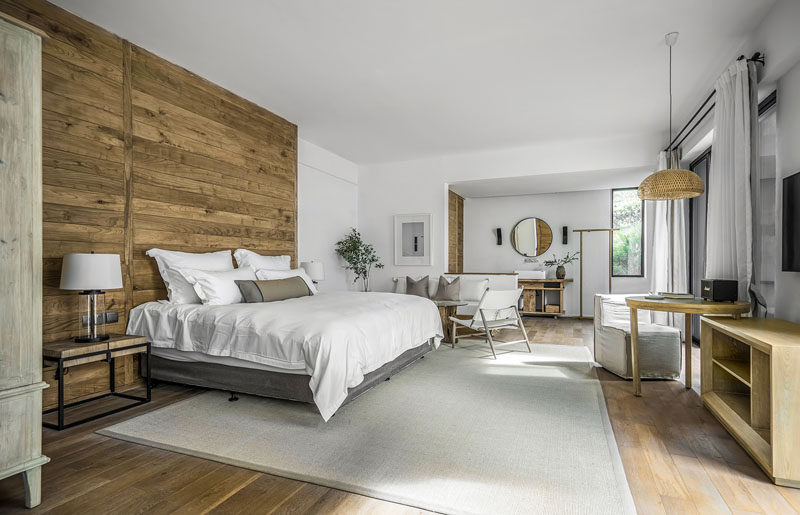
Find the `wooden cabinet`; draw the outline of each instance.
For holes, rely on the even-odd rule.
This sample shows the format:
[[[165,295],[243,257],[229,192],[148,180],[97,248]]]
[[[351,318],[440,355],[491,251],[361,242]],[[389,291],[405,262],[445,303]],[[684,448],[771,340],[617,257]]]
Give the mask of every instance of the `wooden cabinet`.
[[[706,406],[776,484],[800,488],[800,380],[800,325],[774,319],[706,317],[701,319],[702,400]]]
[[[521,279],[518,281],[519,287],[523,289],[523,295],[522,314],[535,315],[544,315],[559,316],[565,314],[564,305],[564,288],[566,283],[572,282],[572,279]]]
[[[47,386],[41,379],[42,311],[41,91],[41,36],[21,25],[0,16],[0,145],[0,285],[0,479],[22,472],[26,491],[26,506],[33,507],[40,503],[40,468],[49,459],[41,455],[41,413],[42,389]]]

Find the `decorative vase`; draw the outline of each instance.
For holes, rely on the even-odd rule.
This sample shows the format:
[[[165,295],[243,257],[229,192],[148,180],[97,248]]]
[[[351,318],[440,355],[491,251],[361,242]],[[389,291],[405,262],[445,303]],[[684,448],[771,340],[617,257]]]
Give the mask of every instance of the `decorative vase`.
[[[565,268],[563,265],[559,265],[556,269],[556,278],[559,279],[563,279],[566,277],[566,273]]]

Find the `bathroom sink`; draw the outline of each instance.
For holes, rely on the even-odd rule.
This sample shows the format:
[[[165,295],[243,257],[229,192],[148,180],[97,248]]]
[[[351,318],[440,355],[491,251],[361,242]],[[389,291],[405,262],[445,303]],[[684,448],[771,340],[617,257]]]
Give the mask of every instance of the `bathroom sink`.
[[[518,274],[518,279],[546,279],[545,271],[537,270],[516,270],[514,273]]]

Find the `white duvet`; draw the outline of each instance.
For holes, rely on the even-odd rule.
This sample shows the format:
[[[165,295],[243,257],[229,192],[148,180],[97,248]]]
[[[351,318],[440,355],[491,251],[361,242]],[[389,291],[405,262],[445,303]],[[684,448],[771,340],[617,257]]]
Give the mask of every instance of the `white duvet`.
[[[345,400],[349,389],[361,383],[366,374],[393,360],[404,352],[434,338],[437,346],[442,334],[441,320],[435,304],[427,299],[410,295],[370,292],[326,292],[311,296],[276,302],[216,306],[192,304],[176,305],[159,302],[150,302],[136,307],[130,311],[128,333],[147,336],[153,346],[230,357],[290,370],[303,370],[311,376],[310,387],[322,417],[327,421]]]

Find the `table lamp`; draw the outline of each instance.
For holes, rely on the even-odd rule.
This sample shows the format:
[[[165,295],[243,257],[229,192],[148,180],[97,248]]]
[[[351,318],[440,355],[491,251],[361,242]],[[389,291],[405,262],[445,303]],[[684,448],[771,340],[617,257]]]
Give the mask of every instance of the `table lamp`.
[[[119,289],[123,287],[121,272],[120,258],[119,254],[97,254],[93,253],[76,253],[66,254],[63,258],[61,275],[60,288],[66,290],[80,290],[81,300],[81,318],[86,317],[87,321],[85,329],[81,319],[79,324],[81,328],[80,336],[75,338],[75,342],[97,342],[109,339],[109,335],[105,333],[105,299],[103,290],[110,289]]]
[[[306,262],[302,262],[301,267],[305,270],[307,274],[311,279],[314,284],[325,279],[323,262],[318,261],[310,261]]]

